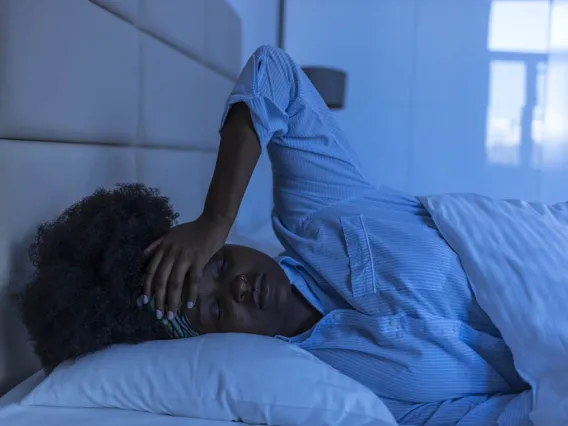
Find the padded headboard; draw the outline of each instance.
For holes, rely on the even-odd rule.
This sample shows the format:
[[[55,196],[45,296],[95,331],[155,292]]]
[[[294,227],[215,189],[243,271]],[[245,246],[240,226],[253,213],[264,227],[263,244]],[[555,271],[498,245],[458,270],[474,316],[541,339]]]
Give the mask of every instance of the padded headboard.
[[[90,193],[97,187],[128,181],[141,181],[157,187],[170,197],[182,220],[192,219],[200,212],[215,161],[219,122],[224,103],[241,68],[241,26],[238,16],[223,0],[0,0],[0,394],[39,367],[9,296],[24,282],[29,270],[24,248],[39,223],[53,218],[71,203]]]

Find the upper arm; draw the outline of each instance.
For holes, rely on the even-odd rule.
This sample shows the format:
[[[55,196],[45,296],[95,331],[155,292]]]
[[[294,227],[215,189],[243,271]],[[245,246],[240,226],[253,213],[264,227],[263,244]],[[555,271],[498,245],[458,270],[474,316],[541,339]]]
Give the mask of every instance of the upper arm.
[[[373,187],[364,177],[355,154],[331,113],[317,91],[298,65],[282,50],[265,46],[258,49],[248,61],[228,101],[228,107],[237,102],[244,102],[248,105],[257,135],[263,149],[267,149],[272,164],[274,192],[275,213],[285,221],[298,221],[326,207],[360,195]]]

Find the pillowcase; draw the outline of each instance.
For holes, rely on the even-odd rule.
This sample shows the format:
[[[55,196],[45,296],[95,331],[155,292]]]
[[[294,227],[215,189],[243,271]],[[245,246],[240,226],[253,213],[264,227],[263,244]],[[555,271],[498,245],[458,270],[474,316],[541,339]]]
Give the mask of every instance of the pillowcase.
[[[137,345],[118,345],[61,365],[22,401],[22,405],[35,405],[65,407],[99,407],[128,409],[176,416],[228,421],[239,421],[252,424],[324,426],[376,426],[397,425],[392,416],[382,401],[367,388],[337,371],[307,352],[291,344],[269,337],[241,334],[211,334],[189,339],[149,342]]]

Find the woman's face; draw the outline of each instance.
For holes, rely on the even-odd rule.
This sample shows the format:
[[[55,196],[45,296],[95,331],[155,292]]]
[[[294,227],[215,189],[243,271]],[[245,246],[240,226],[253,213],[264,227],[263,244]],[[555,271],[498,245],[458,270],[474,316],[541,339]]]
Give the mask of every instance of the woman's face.
[[[272,336],[280,334],[292,300],[291,285],[284,272],[275,260],[263,253],[247,247],[235,245],[225,245],[211,260],[205,268],[195,306],[191,309],[186,309],[185,313],[193,328],[200,334],[234,332]]]

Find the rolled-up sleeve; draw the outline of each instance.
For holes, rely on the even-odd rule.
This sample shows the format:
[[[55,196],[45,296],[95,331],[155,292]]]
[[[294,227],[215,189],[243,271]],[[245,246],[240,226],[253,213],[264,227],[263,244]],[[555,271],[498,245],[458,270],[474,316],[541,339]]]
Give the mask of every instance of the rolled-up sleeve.
[[[305,74],[286,52],[274,47],[264,46],[256,50],[245,66],[228,100],[223,117],[223,124],[232,105],[241,101],[248,105],[253,123],[262,148],[268,152],[272,165],[274,193],[274,214],[289,224],[300,221],[331,204],[337,204],[348,198],[356,197],[372,187],[360,171],[358,161],[347,140],[319,93]]]
[[[284,136],[288,130],[288,109],[295,96],[296,87],[293,69],[295,65],[286,53],[280,50],[269,46],[264,46],[257,49],[247,62],[228,100],[222,119],[221,128],[224,123],[230,109],[235,103],[244,102],[249,107],[256,132],[263,149],[272,139]]]

